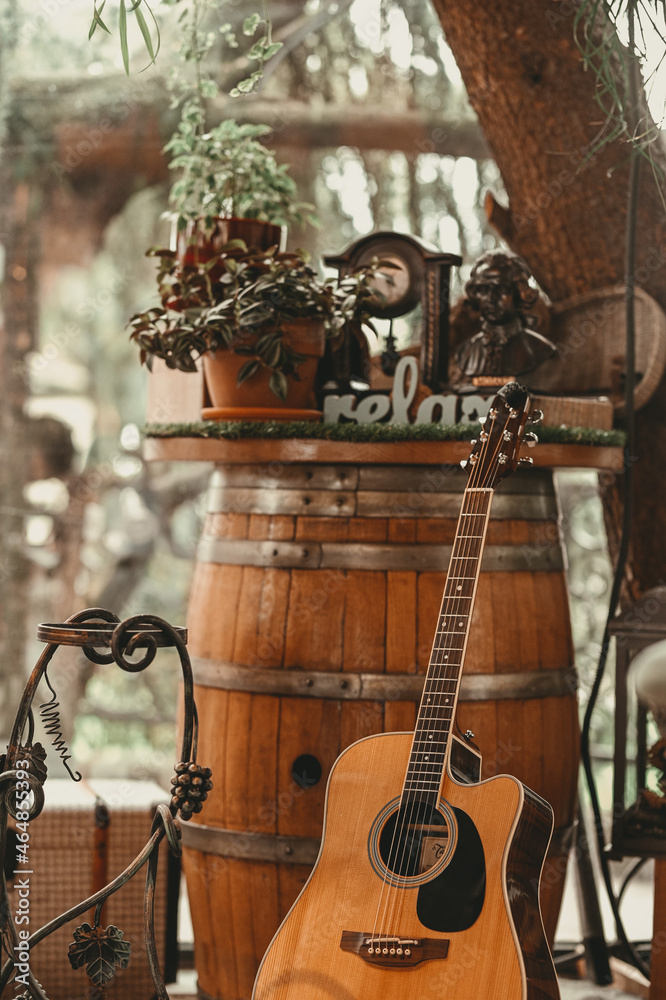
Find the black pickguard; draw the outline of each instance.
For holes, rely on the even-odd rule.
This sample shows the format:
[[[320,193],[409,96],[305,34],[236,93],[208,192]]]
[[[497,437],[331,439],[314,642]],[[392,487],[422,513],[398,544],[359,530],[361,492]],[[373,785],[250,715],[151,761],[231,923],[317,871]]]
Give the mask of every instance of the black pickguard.
[[[417,916],[422,925],[434,931],[449,933],[463,931],[472,926],[481,913],[485,897],[486,877],[485,857],[481,840],[475,825],[467,814],[460,809],[454,807],[458,828],[458,840],[454,854],[449,864],[439,876],[418,889]]]

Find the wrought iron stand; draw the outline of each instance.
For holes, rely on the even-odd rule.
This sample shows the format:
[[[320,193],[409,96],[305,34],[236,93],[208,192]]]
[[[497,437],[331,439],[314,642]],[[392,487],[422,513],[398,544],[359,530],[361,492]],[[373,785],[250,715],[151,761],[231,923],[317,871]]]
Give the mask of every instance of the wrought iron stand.
[[[47,644],[26,684],[5,756],[0,757],[0,859],[3,869],[0,893],[0,931],[4,956],[0,973],[0,996],[13,979],[16,988],[25,987],[15,1000],[49,1000],[30,967],[30,952],[42,941],[59,928],[94,907],[93,925],[84,922],[73,930],[74,941],[69,947],[69,961],[74,969],[84,968],[94,986],[102,990],[112,981],[117,968],[126,968],[130,962],[131,944],[117,926],[101,927],[102,904],[147,866],[144,906],[145,944],[156,996],[162,1000],[168,1000],[156,950],[154,926],[154,895],[160,843],[165,837],[171,854],[179,857],[181,832],[176,819],[188,820],[200,810],[212,786],[210,769],[197,764],[197,720],[191,666],[186,647],[187,630],[174,627],[155,615],[139,615],[121,622],[115,615],[102,609],[88,609],[73,616],[64,623],[39,625],[38,638]],[[23,894],[19,893],[12,913],[4,872],[9,817],[16,821],[17,851],[16,869],[24,884],[30,883],[29,826],[39,815],[44,805],[43,786],[47,777],[46,752],[42,744],[33,742],[34,728],[32,704],[42,677],[58,702],[45,672],[60,645],[80,647],[87,658],[97,664],[116,663],[121,669],[135,674],[151,665],[159,647],[175,647],[180,657],[184,687],[183,727],[180,760],[175,766],[170,805],[158,804],[146,845],[126,869],[103,888],[36,930],[27,931],[27,922],[19,920]],[[57,715],[52,715],[46,726],[55,746],[74,781],[82,778],[67,766],[69,756],[59,731]]]

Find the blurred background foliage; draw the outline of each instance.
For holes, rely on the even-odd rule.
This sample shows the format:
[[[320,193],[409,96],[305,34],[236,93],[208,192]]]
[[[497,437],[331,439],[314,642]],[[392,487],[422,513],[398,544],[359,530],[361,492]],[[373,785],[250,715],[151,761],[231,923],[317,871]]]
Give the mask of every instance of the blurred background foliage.
[[[125,77],[117,36],[117,8],[107,5],[104,16],[113,34],[97,31],[89,43],[90,0],[14,0],[3,8],[12,33],[1,32],[0,135],[4,186],[1,242],[6,260],[2,288],[6,325],[9,332],[21,282],[36,281],[34,308],[25,310],[29,342],[19,345],[18,371],[25,395],[24,409],[42,445],[48,433],[63,454],[73,444],[72,461],[36,463],[23,487],[21,552],[27,566],[25,620],[10,623],[24,635],[24,672],[40,652],[34,637],[37,621],[60,620],[86,606],[105,606],[123,617],[144,610],[183,624],[208,469],[197,464],[160,466],[141,461],[140,430],[145,414],[146,379],[125,327],[128,316],[155,303],[154,264],[143,256],[150,246],[169,243],[169,230],[163,218],[169,183],[162,165],[151,184],[138,172],[109,220],[86,235],[86,210],[94,218],[98,181],[85,168],[113,125],[127,123],[141,106],[153,108],[158,118],[157,155],[175,122],[165,85],[179,59],[178,4],[162,4],[157,11],[162,39],[157,64],[149,67],[140,38],[130,36],[132,74]],[[225,116],[270,123],[279,159],[290,162],[302,199],[314,202],[322,228],[290,234],[290,245],[310,249],[316,262],[376,228],[414,233],[465,259],[451,289],[456,298],[476,256],[499,243],[484,219],[483,196],[489,187],[502,199],[501,179],[480,134],[454,62],[428,0],[357,0],[290,2],[270,3],[275,35],[285,46],[268,66],[257,93],[237,102],[222,98],[210,108],[211,123]],[[86,774],[152,777],[168,782],[173,752],[178,663],[162,653],[157,665],[137,677],[95,668],[77,656],[53,673],[76,766]],[[590,687],[609,594],[609,570],[595,475],[583,473],[560,476],[570,574],[572,617],[583,693]],[[38,220],[63,196],[77,196],[82,252],[66,254],[49,243],[52,231]],[[225,93],[247,70],[241,53],[228,50],[221,35],[211,52],[209,69]],[[612,742],[612,680],[607,680],[596,717],[594,740],[605,757]],[[236,25],[255,8],[244,0],[209,4],[211,31],[227,21]],[[23,197],[32,226],[26,265],[14,262],[22,231],[15,221]],[[71,122],[76,122],[84,145],[62,143]],[[6,729],[15,709],[9,697],[1,727]],[[290,148],[284,137],[297,135],[298,143]]]

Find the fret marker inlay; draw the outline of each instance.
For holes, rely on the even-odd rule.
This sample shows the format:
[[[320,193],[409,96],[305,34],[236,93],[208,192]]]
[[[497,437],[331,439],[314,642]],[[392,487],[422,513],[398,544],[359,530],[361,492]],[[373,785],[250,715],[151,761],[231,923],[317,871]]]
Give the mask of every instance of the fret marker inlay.
[[[473,602],[490,510],[492,490],[478,491],[464,500],[454,548],[453,563],[449,573],[449,582],[445,591],[426,680],[421,710],[418,717],[405,785],[407,791],[418,790],[421,795],[431,795],[435,800],[439,793],[441,774],[437,773],[445,764],[454,708],[462,670],[462,664],[472,612]],[[438,754],[434,757],[421,751],[423,747],[434,748],[436,741]],[[455,606],[463,600],[468,603],[461,608]]]

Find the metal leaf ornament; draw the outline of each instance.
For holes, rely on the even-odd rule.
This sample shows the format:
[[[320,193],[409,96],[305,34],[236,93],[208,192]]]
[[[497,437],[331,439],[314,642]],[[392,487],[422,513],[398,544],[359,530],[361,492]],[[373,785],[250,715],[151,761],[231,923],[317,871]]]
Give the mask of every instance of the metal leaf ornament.
[[[68,951],[69,962],[75,970],[85,965],[87,974],[95,986],[104,987],[113,979],[117,968],[126,969],[130,960],[131,945],[129,941],[125,941],[123,932],[113,924],[105,928],[100,926],[92,927],[89,923],[84,923],[74,930],[74,942],[70,944]]]
[[[23,757],[28,760],[28,771],[43,785],[47,778],[46,751],[42,744],[38,742],[19,749]]]
[[[28,761],[27,771],[34,776],[39,783],[43,785],[46,780],[47,775],[46,756],[46,752],[41,742],[24,746],[19,746],[18,750],[15,756],[19,759]],[[6,769],[6,753],[0,756],[0,773]]]

